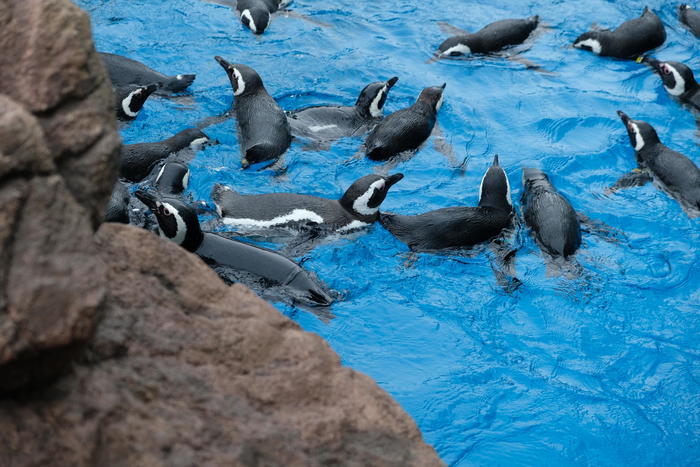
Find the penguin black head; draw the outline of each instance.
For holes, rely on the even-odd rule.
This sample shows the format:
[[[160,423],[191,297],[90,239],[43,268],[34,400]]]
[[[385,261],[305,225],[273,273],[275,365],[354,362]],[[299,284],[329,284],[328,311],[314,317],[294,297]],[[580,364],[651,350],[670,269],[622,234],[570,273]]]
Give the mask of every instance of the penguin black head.
[[[185,205],[182,201],[177,198],[165,196],[142,190],[135,191],[135,196],[154,212],[158,222],[160,236],[168,239],[176,243],[189,251],[196,251],[203,239],[203,234],[195,211],[192,207]]]
[[[177,147],[190,147],[191,149],[198,150],[211,143],[211,139],[203,132],[197,128],[188,128],[181,131],[172,137],[177,139]]]
[[[271,17],[270,13],[266,8],[258,7],[252,8],[241,10],[240,18],[241,22],[255,34],[262,34],[269,25]]]
[[[538,182],[543,181],[549,183],[548,177],[541,169],[535,168],[522,168],[522,184],[526,191],[534,184]]]
[[[447,83],[443,83],[443,85],[430,87],[423,89],[420,94],[417,101],[418,102],[425,104],[435,113],[437,113],[441,106],[443,102],[443,93]]]
[[[685,4],[680,4],[678,8],[680,21],[685,23],[686,22],[686,18],[687,12],[692,9],[689,5]]]
[[[641,151],[643,148],[651,146],[660,142],[657,134],[654,128],[646,122],[638,120],[633,120],[622,111],[618,110],[617,112],[627,129],[631,145],[634,147],[635,151]]]
[[[662,62],[650,57],[646,57],[641,61],[651,66],[654,70],[662,79],[665,88],[672,96],[680,96],[686,92],[697,89],[698,85],[690,68],[679,62],[670,61],[668,62]]]
[[[225,70],[230,80],[234,93],[235,97],[251,94],[262,88],[264,89],[263,83],[261,78],[255,70],[243,64],[232,64],[225,60],[220,56],[216,56],[215,59]]]
[[[120,118],[130,120],[135,119],[149,96],[160,87],[161,84],[153,83],[146,86],[141,86],[131,85],[118,88],[114,91],[117,99],[117,113]]]
[[[508,210],[512,210],[511,191],[508,178],[504,170],[499,164],[499,160],[498,155],[495,155],[492,164],[485,173],[482,179],[479,190],[479,206],[486,206]]]
[[[457,57],[471,54],[474,40],[471,36],[465,35],[461,35],[459,36],[454,36],[447,39],[439,46],[438,51],[435,55],[440,58],[449,57]]]
[[[574,42],[573,46],[580,49],[589,51],[594,53],[598,55],[602,52],[603,47],[603,43],[606,41],[606,37],[599,31],[589,31],[579,36]]]
[[[355,105],[362,113],[365,118],[378,118],[382,116],[383,112],[383,108],[389,91],[394,85],[398,81],[398,77],[393,77],[385,82],[375,82],[367,85],[361,92],[355,104]]]
[[[339,201],[343,208],[359,217],[371,217],[376,219],[378,215],[379,207],[384,200],[390,188],[404,177],[401,173],[385,177],[373,174],[364,176],[356,181],[348,188]]]
[[[188,167],[183,163],[175,161],[166,162],[161,168],[154,182],[155,188],[162,194],[178,194],[187,189],[190,175]]]

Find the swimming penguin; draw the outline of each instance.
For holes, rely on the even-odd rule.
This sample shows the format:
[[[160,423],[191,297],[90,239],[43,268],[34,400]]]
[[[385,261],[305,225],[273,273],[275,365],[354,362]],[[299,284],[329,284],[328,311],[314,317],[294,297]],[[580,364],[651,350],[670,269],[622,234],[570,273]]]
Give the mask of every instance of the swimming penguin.
[[[440,45],[436,55],[440,57],[453,57],[474,54],[486,54],[500,51],[506,47],[523,43],[537,27],[539,23],[539,15],[524,19],[509,19],[497,21],[490,24],[473,34],[461,34],[449,38]]]
[[[260,77],[256,71],[245,65],[229,63],[220,56],[215,56],[216,60],[225,70],[230,80],[234,95],[234,103],[233,108],[237,121],[243,168],[253,164],[265,161],[276,160],[288,149],[291,143],[290,127],[284,112],[266,90]]]
[[[354,106],[316,106],[303,108],[289,112],[288,117],[293,133],[300,136],[322,141],[330,141],[341,138],[360,135],[367,131],[372,124],[377,122],[383,115],[383,108],[389,91],[398,80],[398,77],[393,77],[385,82],[375,82],[367,85],[361,92]]]
[[[100,55],[106,67],[113,86],[122,87],[130,85],[145,86],[152,83],[156,83],[161,86],[155,93],[178,93],[184,91],[196,78],[196,74],[179,74],[175,76],[167,76],[154,70],[135,60],[119,55],[101,52]]]
[[[271,20],[271,15],[277,11],[282,9],[292,1],[290,0],[237,0],[236,9],[240,17],[241,22],[255,34],[262,34],[269,25]]]
[[[619,58],[635,58],[647,51],[661,46],[666,38],[665,28],[658,16],[646,7],[641,17],[626,21],[613,31],[608,30],[590,31],[579,36],[574,42],[573,47],[589,51],[601,56],[609,56]]]
[[[690,105],[700,111],[700,87],[696,81],[693,73],[690,68],[681,63],[672,61],[668,62],[662,62],[650,57],[646,57],[641,60],[651,66],[654,70],[662,79],[664,87],[668,93],[685,103]]]
[[[446,83],[441,86],[436,86],[423,89],[416,102],[411,106],[391,114],[374,127],[367,137],[365,143],[365,153],[371,160],[386,160],[405,151],[417,150],[420,145],[428,139],[436,123],[437,113],[443,103],[443,93]]]
[[[164,140],[150,143],[139,143],[122,146],[120,158],[120,176],[132,182],[138,182],[148,176],[156,164],[170,155],[187,148],[198,150],[210,142],[209,137],[197,128],[188,128]]]
[[[138,115],[148,97],[158,88],[158,84],[150,84],[145,86],[128,85],[114,88],[115,102],[115,108],[118,120],[129,121],[135,119]]]
[[[208,232],[202,232],[197,216],[193,208],[186,205],[177,198],[164,196],[140,190],[134,194],[153,211],[158,221],[160,235],[172,241],[199,256],[214,269],[228,268],[249,273],[273,285],[279,285],[293,294],[294,298],[310,305],[328,306],[334,301],[311,276],[295,262],[273,251],[230,239]]]
[[[523,168],[523,187],[522,204],[525,221],[532,232],[537,243],[542,250],[554,257],[566,258],[574,254],[581,245],[581,228],[578,215],[569,202],[552,184],[547,176],[542,170],[534,168]]]
[[[307,195],[284,193],[253,195],[242,195],[222,185],[215,185],[211,194],[219,214],[225,223],[244,228],[297,228],[307,226],[319,227],[326,230],[343,233],[370,225],[379,218],[379,208],[391,187],[404,177],[399,173],[389,176],[367,175],[354,182],[346,191],[340,199],[336,200]]]
[[[682,23],[687,26],[690,31],[697,37],[700,37],[700,14],[697,10],[693,9],[687,4],[683,4],[679,6],[679,18]]]
[[[107,207],[104,220],[106,222],[114,222],[128,224],[130,220],[129,215],[130,193],[128,188],[121,182],[117,181],[114,187],[109,201]]]
[[[417,215],[403,215],[382,213],[380,219],[383,226],[413,250],[432,250],[459,247],[472,246],[494,238],[512,223],[513,213],[509,181],[496,155],[491,166],[485,173],[481,181],[478,207],[454,207],[444,208]]]
[[[646,122],[638,120],[633,120],[622,111],[617,112],[626,127],[631,144],[635,151],[638,164],[638,170],[624,176],[613,188],[622,188],[630,186],[641,186],[651,180],[664,191],[679,202],[687,214],[691,217],[698,217],[700,213],[700,170],[692,161],[682,154],[672,150],[661,143],[657,134],[653,127]]]

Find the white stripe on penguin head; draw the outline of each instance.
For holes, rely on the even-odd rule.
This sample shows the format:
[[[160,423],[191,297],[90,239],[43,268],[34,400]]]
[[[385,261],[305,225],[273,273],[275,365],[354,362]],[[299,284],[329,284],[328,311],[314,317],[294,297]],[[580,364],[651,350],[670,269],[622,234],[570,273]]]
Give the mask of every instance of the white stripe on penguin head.
[[[159,225],[159,233],[161,237],[167,238],[172,241],[179,245],[180,245],[185,241],[187,230],[186,225],[184,221],[177,210],[171,204],[167,203],[163,203],[163,206],[169,210],[171,214],[175,217],[176,221],[176,232],[174,237],[167,237],[162,230]]]
[[[685,81],[678,71],[673,67],[666,63],[665,62],[662,66],[673,74],[676,85],[672,88],[667,87],[669,86],[664,85],[664,87],[671,95],[676,96],[680,96],[686,91],[685,86]]]
[[[139,111],[132,111],[130,107],[131,103],[133,97],[141,93],[143,90],[140,88],[131,92],[122,102],[122,109],[125,114],[130,117],[134,118],[138,115]]]
[[[453,46],[441,53],[441,56],[445,57],[450,56],[453,52],[458,53],[465,55],[467,55],[471,54],[471,50],[470,47],[464,44],[458,44],[454,46]]]
[[[381,100],[387,90],[387,86],[385,84],[377,94],[373,100],[370,106],[370,115],[375,118],[381,117],[383,114],[383,108],[379,107]]]
[[[634,123],[630,123],[635,136],[635,143],[634,150],[639,151],[644,147],[645,143],[638,126]]]
[[[602,47],[601,43],[597,40],[592,38],[589,38],[578,42],[574,44],[574,47],[579,48],[586,46],[590,48],[592,52],[599,55],[602,51]]]
[[[378,211],[379,207],[369,207],[368,203],[376,190],[382,190],[385,185],[385,181],[383,178],[372,183],[366,192],[355,200],[353,204],[353,209],[357,212],[364,215],[375,215]]]
[[[242,94],[245,90],[245,82],[240,72],[235,68],[234,67],[233,72],[237,82],[237,87],[235,93],[234,91],[234,96],[238,96]]]
[[[257,32],[256,26],[253,19],[252,15],[248,9],[242,10],[241,17],[247,19],[248,21],[248,26],[251,30],[253,33]]]

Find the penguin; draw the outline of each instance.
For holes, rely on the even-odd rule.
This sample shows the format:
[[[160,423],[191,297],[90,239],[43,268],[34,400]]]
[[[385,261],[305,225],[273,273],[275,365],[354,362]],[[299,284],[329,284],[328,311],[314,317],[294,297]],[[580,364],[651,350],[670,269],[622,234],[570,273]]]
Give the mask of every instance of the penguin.
[[[617,111],[619,116],[626,127],[631,144],[634,148],[639,169],[630,174],[626,174],[621,180],[617,182],[613,189],[643,185],[651,180],[665,192],[678,201],[683,209],[691,218],[700,216],[700,169],[688,158],[682,154],[673,150],[662,144],[654,128],[646,122],[632,119],[622,111]]]
[[[106,209],[104,220],[106,222],[112,222],[129,224],[130,220],[129,213],[130,198],[131,198],[129,190],[122,182],[117,181],[114,187]]]
[[[148,97],[158,88],[157,84],[153,83],[145,86],[128,85],[114,88],[115,102],[115,110],[118,119],[124,121],[130,121],[135,119],[138,115]]]
[[[330,199],[307,195],[284,193],[253,195],[241,195],[227,187],[218,184],[214,186],[211,195],[218,213],[223,219],[224,223],[243,228],[297,228],[311,226],[333,232],[344,233],[371,225],[379,218],[379,208],[391,187],[403,178],[403,174],[398,173],[390,176],[367,175],[354,182],[345,192],[339,200]]]
[[[119,55],[108,53],[100,52],[100,55],[106,67],[113,86],[122,87],[130,85],[145,86],[152,83],[158,83],[160,87],[155,94],[162,93],[169,94],[183,92],[196,78],[196,74],[179,74],[175,76],[167,76],[154,70],[135,60]]]
[[[378,161],[386,160],[403,152],[417,150],[421,144],[425,142],[430,135],[436,123],[437,113],[443,103],[443,93],[446,83],[441,86],[436,86],[423,89],[417,100],[412,106],[398,111],[388,116],[374,127],[365,140],[365,154],[370,159]]]
[[[401,215],[382,212],[380,219],[381,224],[390,232],[413,250],[420,251],[472,246],[489,240],[497,236],[512,223],[514,213],[511,198],[510,186],[506,173],[499,164],[498,155],[495,155],[492,164],[483,175],[479,191],[479,202],[477,207],[448,207],[417,215]]]
[[[367,131],[371,125],[379,121],[383,115],[383,109],[388,93],[398,80],[398,77],[393,77],[385,82],[375,82],[367,85],[361,92],[354,106],[313,106],[292,111],[287,114],[292,131],[296,135],[320,141],[330,141],[341,138],[361,135]]]
[[[436,56],[441,58],[477,54],[486,54],[500,51],[509,46],[520,44],[524,42],[537,27],[539,23],[539,15],[524,19],[507,19],[494,22],[490,24],[473,34],[461,34],[449,38],[440,45]]]
[[[679,6],[679,18],[682,23],[687,26],[690,31],[697,37],[700,37],[700,14],[697,10],[693,9],[687,4],[683,4]]]
[[[139,143],[122,146],[120,157],[120,177],[132,182],[139,182],[149,175],[156,164],[170,155],[187,148],[198,150],[210,143],[209,137],[198,128],[188,128],[164,140],[150,143]]]
[[[220,56],[216,56],[215,60],[224,68],[230,80],[234,96],[233,110],[237,120],[239,139],[242,156],[242,167],[245,168],[253,164],[266,161],[275,161],[290,147],[291,139],[290,126],[283,111],[266,90],[260,77],[256,71],[246,65],[229,63]]]
[[[190,176],[189,168],[184,163],[177,161],[167,161],[159,170],[153,182],[153,186],[160,194],[172,196],[181,194],[187,189]]]
[[[254,34],[262,34],[269,26],[271,19],[271,15],[287,6],[292,0],[237,0],[236,9],[240,17],[242,24],[249,28]]]
[[[579,36],[574,42],[573,47],[589,51],[601,56],[609,56],[623,59],[636,58],[642,54],[663,44],[666,38],[665,28],[658,16],[646,7],[641,17],[628,20],[612,31],[608,30],[590,31]]]
[[[661,77],[664,87],[668,93],[677,98],[682,102],[691,106],[697,110],[700,110],[700,87],[696,81],[693,73],[689,67],[679,62],[670,61],[668,62],[662,62],[650,57],[643,57],[642,62],[650,65],[655,72]]]
[[[294,299],[308,305],[329,306],[334,299],[302,268],[292,260],[273,251],[220,236],[213,233],[202,231],[195,210],[177,198],[165,196],[151,192],[140,190],[135,193],[136,197],[149,207],[157,218],[160,236],[168,239],[199,256],[214,269],[218,271],[226,268],[250,274],[271,285],[281,286],[292,294]]]
[[[534,168],[523,168],[523,192],[521,202],[526,225],[532,232],[536,242],[541,249],[553,257],[567,259],[576,253],[581,244],[581,227],[579,217],[567,198],[560,193],[552,184],[547,176],[542,170]]]

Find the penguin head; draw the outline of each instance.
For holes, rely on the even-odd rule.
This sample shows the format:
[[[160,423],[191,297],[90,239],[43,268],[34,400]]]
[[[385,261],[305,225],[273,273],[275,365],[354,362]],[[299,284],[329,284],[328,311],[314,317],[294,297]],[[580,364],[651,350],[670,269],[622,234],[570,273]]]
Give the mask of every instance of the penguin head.
[[[451,57],[457,57],[472,54],[472,46],[471,42],[474,40],[469,36],[461,35],[463,36],[454,36],[447,39],[439,46],[438,51],[435,55],[440,58]]]
[[[118,88],[116,91],[117,101],[118,99],[117,110],[120,118],[131,119],[135,119],[140,111],[143,107],[145,102],[150,95],[160,87],[160,84],[152,83],[151,84],[144,86],[129,85],[129,86]]]
[[[241,10],[240,21],[255,34],[262,34],[269,25],[271,16],[269,11],[265,8],[259,7],[254,7],[252,8]]]
[[[378,215],[379,207],[384,200],[390,188],[404,177],[400,172],[391,176],[367,175],[354,182],[345,192],[339,202],[343,208],[359,217],[371,217],[376,218]]]
[[[199,246],[203,239],[203,234],[195,210],[191,207],[184,204],[180,199],[172,197],[165,196],[142,190],[135,191],[135,196],[147,206],[156,216],[158,223],[160,236],[168,239],[176,243],[189,251],[195,251]]]
[[[183,163],[175,161],[166,162],[161,168],[154,182],[154,186],[160,193],[167,194],[178,194],[187,189],[190,175],[188,167]]]
[[[425,105],[433,111],[433,113],[437,113],[439,110],[443,102],[443,93],[447,83],[444,83],[440,86],[435,86],[426,88],[422,90],[418,98],[417,102],[421,103]]]
[[[495,155],[492,164],[487,170],[482,178],[479,190],[479,206],[486,206],[508,210],[512,210],[511,190],[508,178],[504,170],[500,165],[498,155]]]
[[[664,86],[668,93],[674,96],[679,96],[692,89],[697,89],[698,85],[690,68],[679,62],[670,61],[664,62],[648,57],[644,57],[641,62],[646,63],[652,67],[657,74],[661,77]]]
[[[216,56],[215,59],[222,67],[226,72],[230,80],[235,96],[237,97],[253,93],[259,89],[264,88],[262,80],[256,71],[246,65],[238,64],[231,64],[220,56]]]
[[[355,104],[355,105],[362,113],[365,118],[380,118],[383,114],[383,108],[389,91],[394,85],[398,81],[398,77],[393,77],[385,82],[375,82],[367,85],[361,92]]]
[[[211,139],[203,132],[197,128],[188,128],[178,133],[177,136],[181,141],[183,146],[187,146],[192,149],[197,150],[201,149],[203,147],[212,143]]]
[[[589,51],[599,55],[602,51],[604,38],[600,31],[589,31],[579,36],[574,42],[573,46],[580,49]]]
[[[651,146],[660,142],[657,134],[654,128],[646,122],[638,120],[633,120],[622,111],[618,110],[617,112],[627,129],[631,145],[634,147],[635,151],[641,151],[643,148]]]

